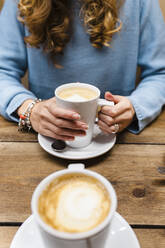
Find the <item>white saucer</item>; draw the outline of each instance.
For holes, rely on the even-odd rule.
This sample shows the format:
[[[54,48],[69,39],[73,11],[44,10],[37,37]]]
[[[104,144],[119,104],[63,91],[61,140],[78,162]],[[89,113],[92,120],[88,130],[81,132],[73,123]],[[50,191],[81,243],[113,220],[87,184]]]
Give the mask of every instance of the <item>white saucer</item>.
[[[105,248],[136,248],[140,248],[140,245],[133,230],[132,229],[122,216],[120,215],[116,212],[111,226],[109,236],[107,240]],[[17,232],[10,246],[10,248],[46,248],[44,245],[38,229],[36,223],[35,223],[33,215],[31,215],[22,225]]]
[[[75,160],[84,159],[88,159],[96,157],[101,155],[105,153],[111,149],[114,145],[116,141],[116,135],[114,134],[105,135],[97,126],[96,124],[95,126],[93,139],[90,145],[84,148],[72,148],[68,146],[62,151],[58,152],[53,150],[51,146],[52,142],[53,144],[53,139],[48,137],[46,137],[40,134],[38,134],[38,139],[39,143],[44,150],[53,155],[62,158]]]

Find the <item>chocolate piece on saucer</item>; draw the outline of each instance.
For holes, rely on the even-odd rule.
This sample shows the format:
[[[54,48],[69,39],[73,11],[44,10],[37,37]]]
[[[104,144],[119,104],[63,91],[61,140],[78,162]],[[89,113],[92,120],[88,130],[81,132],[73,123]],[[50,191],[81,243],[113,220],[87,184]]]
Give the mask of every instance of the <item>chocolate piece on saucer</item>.
[[[57,151],[61,151],[65,149],[66,145],[66,143],[65,142],[61,140],[57,140],[55,139],[51,146],[53,150]]]

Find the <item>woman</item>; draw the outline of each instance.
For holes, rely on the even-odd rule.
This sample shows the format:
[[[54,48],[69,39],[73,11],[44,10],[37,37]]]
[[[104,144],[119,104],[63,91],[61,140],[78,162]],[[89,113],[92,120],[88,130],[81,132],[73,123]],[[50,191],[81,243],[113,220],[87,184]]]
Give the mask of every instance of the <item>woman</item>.
[[[6,0],[0,17],[0,112],[6,119],[17,121],[30,107],[30,123],[34,130],[44,135],[63,140],[73,140],[75,136],[84,135],[87,128],[86,124],[79,120],[79,115],[73,112],[57,108],[54,96],[54,89],[61,84],[78,81],[94,84],[99,88],[107,100],[113,100],[116,105],[112,107],[104,106],[99,115],[99,126],[105,133],[120,132],[127,127],[132,133],[138,133],[153,120],[158,116],[165,102],[165,25],[158,2],[154,0],[125,0],[119,4],[117,0],[81,0],[80,2],[64,0],[21,0],[17,3],[13,0]],[[29,90],[25,89],[19,80],[28,68],[29,76]],[[141,83],[136,88],[136,74],[137,66],[141,66]],[[28,106],[36,97],[45,100],[32,105]]]

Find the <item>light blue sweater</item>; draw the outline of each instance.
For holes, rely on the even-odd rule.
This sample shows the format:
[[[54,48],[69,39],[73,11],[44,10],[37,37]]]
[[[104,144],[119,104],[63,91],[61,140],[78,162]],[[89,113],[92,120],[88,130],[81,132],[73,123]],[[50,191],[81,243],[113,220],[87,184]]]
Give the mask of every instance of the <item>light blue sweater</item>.
[[[123,26],[122,30],[119,34],[115,34],[110,48],[106,47],[100,50],[92,47],[89,41],[89,36],[85,32],[77,13],[75,16],[73,37],[65,49],[63,56],[59,56],[57,60],[59,64],[63,65],[64,69],[57,69],[49,61],[47,55],[43,54],[42,49],[38,49],[26,47],[23,39],[28,33],[27,29],[17,20],[17,7],[16,0],[5,0],[5,4],[0,16],[0,114],[10,120],[19,121],[13,112],[28,98],[37,98],[46,99],[53,97],[55,88],[63,83],[74,82],[78,81],[93,84],[100,88],[103,97],[105,91],[110,91],[114,94],[118,94],[128,96],[132,103],[135,109],[138,122],[138,126],[131,125],[129,129],[136,134],[140,131],[154,119],[158,116],[165,102],[165,24],[159,7],[158,0],[126,0],[120,11],[120,18],[123,22]],[[24,75],[27,68],[29,75],[29,91],[20,83],[20,78]],[[142,68],[141,82],[137,88],[135,83],[137,66]]]

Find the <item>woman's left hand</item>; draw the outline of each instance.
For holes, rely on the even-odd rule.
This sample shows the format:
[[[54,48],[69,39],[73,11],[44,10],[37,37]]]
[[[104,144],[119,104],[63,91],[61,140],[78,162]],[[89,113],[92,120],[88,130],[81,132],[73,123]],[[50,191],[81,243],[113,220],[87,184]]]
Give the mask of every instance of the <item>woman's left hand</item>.
[[[120,132],[126,128],[132,121],[135,114],[135,111],[133,106],[129,99],[126,97],[118,95],[113,95],[109,92],[106,92],[105,95],[105,99],[111,101],[112,101],[116,104],[113,106],[103,106],[100,111],[98,116],[99,120],[98,119],[98,124],[101,130],[106,133],[115,133]]]

